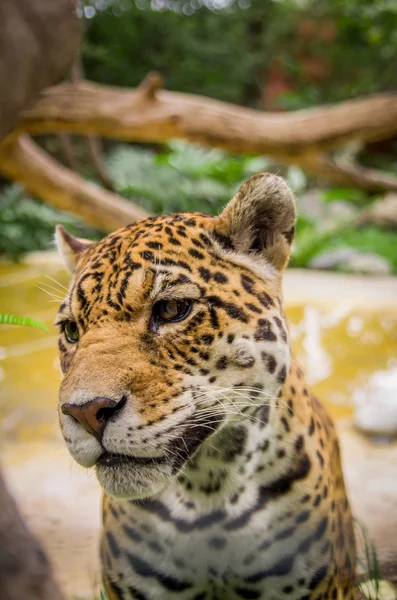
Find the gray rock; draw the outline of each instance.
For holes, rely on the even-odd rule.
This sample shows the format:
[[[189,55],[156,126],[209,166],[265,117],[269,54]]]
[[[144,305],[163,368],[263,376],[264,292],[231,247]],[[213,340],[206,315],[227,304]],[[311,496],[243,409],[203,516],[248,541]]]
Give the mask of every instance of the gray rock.
[[[391,437],[397,437],[397,368],[381,371],[373,373],[364,389],[359,389],[354,392],[352,399],[355,408],[354,423],[357,428],[364,433],[375,435]]]
[[[372,275],[391,275],[393,270],[391,263],[385,258],[373,253],[361,252],[353,248],[345,247],[327,251],[316,256],[309,262],[309,268],[324,270],[337,270],[349,273]]]
[[[344,269],[346,272],[359,274],[376,275],[382,276],[387,275],[391,275],[393,270],[390,261],[374,253],[358,253],[356,256],[349,260]]]
[[[336,200],[332,202],[324,202],[321,197],[322,191],[316,187],[302,194],[297,199],[297,207],[298,213],[311,219],[317,224],[320,231],[328,231],[342,224],[354,221],[357,217],[358,209],[349,202],[341,200]]]

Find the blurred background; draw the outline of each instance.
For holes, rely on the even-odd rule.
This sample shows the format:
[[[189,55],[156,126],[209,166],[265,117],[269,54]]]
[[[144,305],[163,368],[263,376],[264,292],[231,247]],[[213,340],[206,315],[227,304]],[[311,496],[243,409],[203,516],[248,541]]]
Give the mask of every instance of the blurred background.
[[[279,112],[308,108],[397,89],[397,11],[394,1],[358,0],[191,0],[95,0],[79,8],[85,28],[79,57],[85,78],[99,83],[134,88],[154,69],[162,74],[167,89],[201,95],[260,110]],[[380,225],[397,225],[396,201],[379,215],[374,209],[368,214],[370,208],[386,191],[336,185],[320,181],[294,164],[288,167],[271,157],[241,154],[231,154],[173,142],[148,147],[105,140],[101,157],[114,190],[151,211],[195,210],[217,213],[246,176],[264,169],[275,170],[285,175],[299,197],[299,217],[296,243],[290,266],[308,268],[315,267],[383,274],[397,273],[397,250],[393,231]],[[50,248],[54,223],[62,222],[75,232],[92,237],[95,233],[87,230],[69,214],[59,214],[40,203],[18,186],[3,180],[1,184],[0,252],[17,259],[25,251]],[[353,140],[354,150],[361,164],[397,176],[397,133],[390,130],[378,141]],[[38,140],[51,154],[89,178],[98,180],[86,140],[39,136]]]
[[[284,175],[296,194],[298,210],[297,235],[285,281],[285,300],[295,355],[316,391],[338,423],[344,454],[345,473],[355,513],[370,531],[388,582],[396,580],[397,562],[397,282],[397,6],[394,0],[94,0],[80,3],[67,19],[60,19],[68,1],[53,0],[50,16],[41,0],[35,8],[42,16],[38,32],[25,20],[30,35],[47,43],[47,52],[33,56],[34,46],[21,42],[26,32],[3,17],[0,26],[19,49],[7,75],[8,50],[0,75],[11,116],[0,151],[0,312],[36,317],[46,323],[51,333],[5,325],[0,327],[0,451],[10,484],[27,518],[49,552],[59,580],[69,598],[94,599],[98,586],[97,541],[100,521],[99,492],[94,477],[73,465],[64,448],[57,428],[56,405],[60,377],[56,349],[56,330],[50,326],[70,280],[53,251],[53,228],[60,222],[73,234],[96,240],[135,214],[192,211],[218,213],[247,177],[264,169]],[[225,133],[215,99],[234,105],[237,125],[246,113],[254,120],[266,114],[263,137],[271,128],[273,139],[268,152],[252,152],[252,139],[240,143],[247,151],[228,151],[222,137]],[[163,100],[175,108],[176,124],[185,102],[197,101],[197,119],[185,135],[164,134],[161,116],[151,120],[150,107]],[[113,107],[122,126],[129,123],[123,93],[132,93],[133,118],[153,130],[145,144],[145,133],[111,136]],[[100,85],[92,94],[93,120],[86,128],[80,119],[86,80]],[[210,135],[201,122],[201,105],[214,110],[214,135]],[[34,71],[64,52],[65,60],[42,70],[48,79],[38,82]],[[12,71],[21,77],[20,89],[10,93]],[[310,135],[292,138],[301,121]],[[116,217],[108,218],[103,202],[115,205]],[[113,85],[113,96],[98,96]]]

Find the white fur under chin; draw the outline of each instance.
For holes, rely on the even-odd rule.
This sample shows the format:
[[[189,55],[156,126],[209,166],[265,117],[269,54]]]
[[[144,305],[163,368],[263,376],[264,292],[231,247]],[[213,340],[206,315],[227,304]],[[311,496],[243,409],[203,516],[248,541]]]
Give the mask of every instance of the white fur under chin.
[[[140,500],[148,498],[162,491],[168,484],[170,476],[156,467],[140,468],[139,471],[126,465],[122,465],[114,467],[95,467],[97,478],[102,488],[108,495],[117,499],[121,499]]]

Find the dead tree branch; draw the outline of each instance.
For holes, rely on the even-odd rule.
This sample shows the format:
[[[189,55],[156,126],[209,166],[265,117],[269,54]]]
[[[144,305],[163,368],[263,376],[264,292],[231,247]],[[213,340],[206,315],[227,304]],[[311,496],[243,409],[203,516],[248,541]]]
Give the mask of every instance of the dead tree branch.
[[[22,183],[33,193],[57,207],[75,212],[92,225],[108,230],[148,215],[146,211],[114,194],[84,180],[58,163],[38,148],[24,133],[45,134],[62,132],[141,142],[164,142],[174,138],[236,152],[246,152],[270,155],[281,162],[297,165],[325,181],[372,190],[397,191],[397,177],[383,172],[364,168],[352,160],[341,160],[341,150],[348,145],[389,138],[397,133],[397,94],[389,93],[344,102],[337,105],[321,107],[284,114],[261,112],[194,95],[165,91],[161,77],[153,72],[135,90],[103,86],[84,81],[60,85],[44,90],[36,104],[21,114],[11,139],[0,145],[0,169],[5,175]]]
[[[87,181],[62,165],[37,146],[27,135],[7,138],[0,147],[0,169],[8,178],[20,182],[33,194],[59,209],[72,212],[83,218],[86,222],[103,230],[113,230],[135,221],[150,216],[147,211],[113,193],[106,190],[91,182]]]
[[[338,105],[298,111],[286,114],[262,112],[199,96],[161,90],[144,84],[133,90],[103,86],[85,81],[75,85],[65,84],[46,89],[32,108],[23,112],[16,131],[38,134],[66,131],[77,133],[95,133],[108,138],[150,142],[163,142],[173,137],[237,152],[252,152],[299,160],[299,154],[315,154],[332,151],[349,141],[356,140],[369,141],[383,138],[397,132],[397,94],[382,94],[362,99],[346,101]]]
[[[146,142],[162,142],[172,139],[180,139],[230,151],[255,153],[269,155],[282,162],[297,165],[326,180],[376,190],[397,190],[397,179],[381,172],[365,169],[356,164],[342,166],[332,159],[331,153],[352,142],[366,142],[388,138],[397,132],[397,94],[387,93],[327,106],[287,113],[266,113],[199,96],[162,90],[163,81],[159,75],[152,73],[135,89],[113,88],[84,81],[74,84],[63,84],[45,90],[32,108],[23,112],[16,131],[39,134],[63,131],[84,134],[93,134],[112,139]]]

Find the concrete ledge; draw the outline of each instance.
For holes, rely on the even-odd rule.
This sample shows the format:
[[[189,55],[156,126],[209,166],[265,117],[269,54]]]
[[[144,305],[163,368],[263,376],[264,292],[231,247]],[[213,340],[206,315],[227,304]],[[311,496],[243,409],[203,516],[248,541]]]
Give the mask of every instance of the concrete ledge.
[[[307,304],[321,304],[322,307],[334,309],[342,305],[356,310],[390,310],[397,313],[397,277],[383,276],[379,277],[343,274],[331,272],[299,269],[287,269],[284,279],[285,304],[289,306]]]

